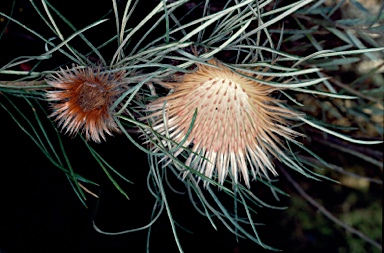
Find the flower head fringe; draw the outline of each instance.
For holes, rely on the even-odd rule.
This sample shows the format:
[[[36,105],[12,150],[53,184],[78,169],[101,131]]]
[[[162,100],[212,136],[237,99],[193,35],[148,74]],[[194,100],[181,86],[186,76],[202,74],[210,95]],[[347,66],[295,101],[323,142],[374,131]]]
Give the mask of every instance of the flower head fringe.
[[[61,69],[54,75],[47,77],[47,83],[51,85],[54,89],[47,92],[47,99],[51,102],[54,112],[49,116],[55,117],[62,129],[66,129],[65,132],[73,135],[79,132],[85,133],[86,140],[91,139],[96,142],[100,142],[105,139],[105,133],[112,136],[112,132],[119,132],[118,126],[114,120],[110,107],[115,101],[124,91],[125,84],[124,80],[125,74],[124,72],[111,73],[103,72],[101,67],[92,67],[78,68],[74,67],[71,69]]]
[[[229,174],[233,183],[238,183],[240,174],[248,187],[250,187],[250,173],[253,177],[265,175],[268,179],[268,171],[274,175],[278,175],[271,160],[273,156],[279,159],[285,148],[281,139],[292,139],[299,134],[287,126],[287,119],[297,119],[298,113],[278,105],[280,101],[270,96],[271,92],[281,89],[259,83],[233,71],[213,59],[207,62],[214,66],[200,65],[194,73],[185,74],[182,81],[168,84],[170,88],[174,89],[173,93],[150,103],[147,107],[150,115],[145,118],[153,121],[152,125],[154,130],[177,143],[181,142],[185,138],[193,119],[195,120],[190,133],[180,149],[172,155],[178,156],[187,147],[191,147],[191,151],[185,162],[187,166],[222,184]],[[260,79],[264,77],[259,75],[254,78]],[[193,117],[197,108],[197,118]],[[163,144],[167,145],[168,141],[163,140]],[[191,173],[188,169],[184,176]]]

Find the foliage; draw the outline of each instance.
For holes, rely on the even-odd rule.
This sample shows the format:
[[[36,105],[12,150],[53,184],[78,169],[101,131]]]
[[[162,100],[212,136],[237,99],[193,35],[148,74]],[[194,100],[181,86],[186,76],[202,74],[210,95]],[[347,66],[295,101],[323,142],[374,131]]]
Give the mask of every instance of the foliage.
[[[141,11],[139,1],[112,1],[111,10],[97,20],[80,27],[48,1],[30,2],[42,25],[37,28],[13,18],[16,1],[0,14],[6,22],[0,40],[4,40],[7,26],[18,25],[35,39],[40,39],[45,50],[33,55],[18,54],[4,63],[0,69],[0,106],[31,139],[39,150],[58,168],[63,171],[80,201],[87,206],[87,193],[96,196],[90,189],[97,184],[74,168],[56,125],[48,115],[46,92],[53,89],[45,80],[64,66],[97,67],[108,73],[124,73],[127,87],[111,106],[114,119],[122,134],[114,137],[127,139],[128,145],[148,154],[148,189],[154,200],[151,221],[145,226],[117,233],[103,232],[95,226],[99,232],[107,234],[120,234],[148,229],[148,249],[151,228],[164,211],[168,216],[178,250],[184,252],[178,236],[179,226],[175,219],[169,195],[181,193],[189,198],[196,211],[206,217],[214,229],[222,225],[239,238],[248,238],[265,249],[272,250],[279,246],[263,244],[263,235],[258,232],[257,211],[262,208],[286,209],[278,202],[295,188],[301,196],[292,198],[294,208],[287,212],[288,219],[297,213],[304,231],[320,227],[320,235],[331,236],[333,229],[324,225],[317,214],[315,222],[302,214],[312,211],[302,200],[309,202],[334,223],[348,231],[346,237],[348,250],[374,247],[382,249],[378,241],[381,237],[376,222],[368,223],[359,219],[362,213],[378,213],[382,207],[376,202],[364,209],[357,208],[337,218],[311,197],[313,191],[304,189],[305,183],[298,184],[295,177],[305,178],[306,182],[328,184],[335,179],[344,183],[345,174],[382,187],[382,154],[378,148],[383,137],[383,50],[381,38],[384,19],[383,4],[375,14],[358,1],[340,1],[331,5],[325,1],[300,0],[289,3],[250,0],[236,1],[159,1],[151,8]],[[183,145],[192,129],[199,112],[195,112],[186,135],[180,143],[174,141],[167,130],[163,133],[156,132],[148,118],[147,103],[173,92],[166,83],[178,81],[187,73],[193,73],[197,64],[211,66],[208,60],[213,57],[218,59],[228,68],[239,75],[277,89],[273,97],[287,103],[275,103],[284,108],[302,113],[290,127],[307,136],[297,141],[285,137],[286,152],[281,152],[274,161],[282,180],[291,185],[291,189],[263,175],[255,176],[250,188],[229,178],[222,184],[211,178],[184,164],[193,147]],[[83,139],[80,131],[82,148],[89,152],[91,160],[97,164],[120,193],[128,200],[130,195],[125,186],[130,180],[98,151],[98,146]],[[376,169],[360,170],[356,174],[338,163],[338,157],[323,149],[354,156]],[[346,15],[346,4],[360,15],[356,18]],[[107,25],[114,26],[113,33],[100,34]],[[363,61],[374,64],[368,69],[361,68]],[[260,189],[266,189],[270,194],[259,197]],[[101,35],[92,41],[92,33]],[[14,102],[18,97],[25,105]],[[257,79],[258,74],[270,78]],[[188,176],[180,177],[185,171],[189,171]],[[178,178],[175,188],[172,178]],[[368,243],[362,247],[361,239]],[[175,190],[181,183],[184,188]],[[161,118],[166,119],[165,109]],[[130,163],[129,157],[123,164]]]

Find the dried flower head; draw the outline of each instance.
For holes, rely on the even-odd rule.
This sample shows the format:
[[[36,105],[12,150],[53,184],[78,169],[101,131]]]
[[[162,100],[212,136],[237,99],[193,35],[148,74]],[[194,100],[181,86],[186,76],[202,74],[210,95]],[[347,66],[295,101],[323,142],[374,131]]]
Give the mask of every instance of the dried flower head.
[[[287,126],[287,119],[296,119],[299,115],[295,112],[280,106],[280,101],[270,96],[272,92],[281,89],[260,83],[246,77],[247,73],[239,74],[224,66],[219,62],[213,59],[207,62],[217,67],[198,64],[197,70],[193,73],[185,74],[182,81],[168,84],[175,92],[150,103],[147,107],[150,114],[145,118],[153,121],[152,125],[154,130],[179,144],[185,137],[193,119],[195,120],[191,131],[182,147],[192,147],[185,164],[209,178],[215,179],[222,185],[229,174],[232,178],[232,183],[238,183],[239,174],[249,188],[250,174],[254,177],[263,175],[268,177],[268,170],[274,175],[278,175],[270,157],[281,159],[284,148],[282,139],[292,139],[299,134]],[[181,148],[174,153],[175,157],[185,149]],[[254,78],[263,79],[263,75],[258,75]],[[163,145],[168,145],[169,141],[163,140]],[[193,117],[197,108],[197,117]],[[191,172],[187,171],[184,176]]]
[[[105,133],[112,135],[112,132],[120,132],[114,119],[110,108],[114,101],[124,92],[126,86],[124,81],[125,73],[121,72],[111,73],[103,71],[102,67],[89,67],[81,68],[73,66],[73,68],[61,69],[54,75],[49,76],[46,81],[55,89],[47,91],[47,99],[51,102],[54,112],[49,116],[55,117],[62,129],[66,129],[65,132],[73,135],[79,132],[85,132],[85,137],[87,140],[91,139],[96,142],[101,142],[101,139],[105,140]]]

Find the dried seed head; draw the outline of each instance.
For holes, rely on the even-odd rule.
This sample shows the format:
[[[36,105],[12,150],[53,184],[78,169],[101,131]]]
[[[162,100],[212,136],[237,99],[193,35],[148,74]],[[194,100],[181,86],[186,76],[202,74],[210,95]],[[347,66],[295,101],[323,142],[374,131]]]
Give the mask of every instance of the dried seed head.
[[[174,92],[149,104],[147,108],[150,113],[145,119],[152,119],[154,130],[178,143],[184,139],[191,124],[196,108],[197,112],[193,128],[182,147],[192,147],[185,164],[209,178],[216,179],[221,185],[230,173],[234,184],[239,181],[238,176],[242,176],[245,183],[249,188],[250,174],[254,177],[263,175],[267,177],[270,171],[273,175],[277,175],[270,157],[280,158],[284,149],[281,138],[292,139],[299,134],[287,126],[287,118],[294,119],[298,117],[297,113],[279,106],[279,101],[269,95],[278,88],[262,84],[238,74],[213,59],[208,62],[218,67],[217,68],[205,65],[198,65],[198,69],[193,73],[185,74],[182,81],[169,84]],[[181,148],[174,153],[175,157],[185,149]],[[171,142],[163,141],[164,146]],[[258,79],[264,78],[259,75]],[[188,175],[189,171],[183,175]]]
[[[101,142],[101,139],[105,140],[105,133],[112,135],[112,132],[119,132],[118,127],[114,120],[110,107],[126,88],[124,80],[125,74],[124,72],[111,73],[103,72],[101,67],[91,68],[93,67],[79,68],[74,67],[71,69],[61,69],[46,79],[47,83],[51,85],[54,89],[47,92],[47,98],[51,105],[54,111],[50,116],[55,117],[62,129],[66,129],[65,132],[74,135],[79,132],[85,132],[85,137],[87,140],[91,139],[96,142]]]

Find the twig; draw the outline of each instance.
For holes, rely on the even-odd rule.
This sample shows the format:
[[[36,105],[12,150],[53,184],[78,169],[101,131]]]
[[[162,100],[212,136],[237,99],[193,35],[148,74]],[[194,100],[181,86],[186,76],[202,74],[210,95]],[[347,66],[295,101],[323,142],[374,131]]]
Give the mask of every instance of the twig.
[[[371,244],[377,248],[381,251],[382,251],[382,246],[378,243],[360,231],[350,226],[343,222],[332,214],[305,192],[301,186],[289,175],[283,167],[284,166],[279,166],[280,169],[284,175],[287,179],[294,187],[303,198],[315,207],[325,216],[336,224],[340,226],[345,229],[345,230],[358,236],[365,241]]]
[[[332,164],[328,163],[329,166],[328,167],[338,172],[352,177],[364,179],[370,182],[378,184],[383,184],[383,181],[381,180],[368,177],[359,175],[355,173],[344,170],[342,167]],[[299,157],[308,161],[315,164],[322,165],[322,163],[316,159],[314,158],[301,155],[299,155]]]
[[[329,76],[323,73],[324,76],[326,77],[335,84],[341,88],[344,89],[350,93],[355,95],[361,98],[378,103],[382,103],[381,102],[380,100],[366,95],[354,89],[353,89],[349,86],[339,81],[333,77],[331,76]]]
[[[327,138],[327,141],[321,139],[316,137],[313,137],[315,140],[332,148],[336,149],[345,153],[347,153],[357,157],[376,166],[377,166],[382,169],[383,168],[383,164],[382,161],[379,161],[372,158],[359,152],[352,149],[353,148],[347,147],[345,145],[347,144],[342,144],[345,146],[340,145],[330,142]]]
[[[32,87],[35,86],[39,86],[47,83],[46,82],[45,80],[41,80],[39,81],[0,81],[0,87],[5,87],[9,86],[9,88],[26,88],[28,87],[30,89],[43,89],[40,87]],[[48,88],[49,88],[49,86],[45,87]]]

